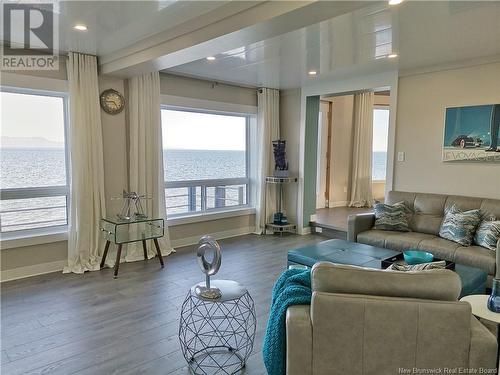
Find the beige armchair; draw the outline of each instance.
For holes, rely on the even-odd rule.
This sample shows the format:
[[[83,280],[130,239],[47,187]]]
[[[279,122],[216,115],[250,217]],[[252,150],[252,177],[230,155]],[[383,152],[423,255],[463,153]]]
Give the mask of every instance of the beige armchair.
[[[429,369],[464,369],[495,368],[497,348],[496,338],[472,316],[469,303],[456,301],[461,289],[460,280],[456,273],[446,270],[437,270],[422,272],[404,272],[384,271],[319,262],[312,269],[312,284],[313,294],[310,306],[294,306],[288,309],[286,321],[287,350],[286,357],[288,375],[384,375],[412,373],[414,368]]]

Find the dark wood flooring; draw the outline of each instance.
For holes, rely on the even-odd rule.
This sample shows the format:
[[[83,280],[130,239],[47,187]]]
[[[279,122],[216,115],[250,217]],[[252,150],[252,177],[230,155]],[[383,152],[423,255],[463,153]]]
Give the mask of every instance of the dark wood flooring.
[[[194,254],[194,247],[180,249],[177,253],[165,258],[166,266],[162,271],[156,258],[146,261],[121,264],[119,278],[114,281],[111,268],[82,275],[54,273],[1,284],[1,374],[6,375],[31,374],[93,374],[188,374],[186,363],[180,351],[177,334],[181,304],[189,288],[203,279]],[[299,236],[269,236],[247,235],[220,241],[222,248],[222,268],[215,278],[236,280],[246,285],[255,301],[258,325],[253,353],[243,374],[266,374],[260,352],[267,320],[272,286],[278,275],[286,268],[286,250],[325,240],[319,235]]]

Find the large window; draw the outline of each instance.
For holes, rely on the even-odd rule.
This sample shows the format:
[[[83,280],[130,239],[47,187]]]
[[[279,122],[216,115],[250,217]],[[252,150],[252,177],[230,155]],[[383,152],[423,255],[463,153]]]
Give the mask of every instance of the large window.
[[[210,211],[220,211],[248,205],[249,192],[247,135],[249,124],[249,116],[162,107],[163,158],[165,171],[166,203],[168,217],[172,217]]]
[[[63,229],[67,225],[68,189],[67,162],[65,142],[66,97],[62,94],[58,95],[35,91],[13,90],[2,88],[0,99],[1,108],[0,177],[0,229],[3,235],[13,235],[17,233],[38,232],[57,227]]]
[[[388,146],[389,111],[389,108],[379,108],[374,108],[373,123],[373,147],[372,170],[372,180],[377,181],[386,181],[387,152]]]

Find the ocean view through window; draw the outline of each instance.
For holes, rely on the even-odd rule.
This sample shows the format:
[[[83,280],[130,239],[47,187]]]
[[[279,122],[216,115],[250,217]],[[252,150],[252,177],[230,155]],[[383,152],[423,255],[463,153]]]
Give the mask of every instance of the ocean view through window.
[[[67,224],[68,191],[65,132],[66,126],[66,97],[62,94],[55,94],[31,90],[11,89],[2,88],[0,95],[1,113],[0,170],[0,229],[3,236],[29,232],[34,234],[48,228],[59,227],[64,229]]]
[[[373,115],[373,145],[372,168],[372,181],[386,181],[386,176],[387,157],[388,141],[389,117],[389,108],[375,108]]]
[[[161,113],[162,121],[163,152],[165,183],[165,194],[168,217],[173,217],[206,212],[220,211],[242,207],[248,205],[249,182],[248,175],[248,151],[247,138],[249,122],[249,116],[225,113],[162,107]]]

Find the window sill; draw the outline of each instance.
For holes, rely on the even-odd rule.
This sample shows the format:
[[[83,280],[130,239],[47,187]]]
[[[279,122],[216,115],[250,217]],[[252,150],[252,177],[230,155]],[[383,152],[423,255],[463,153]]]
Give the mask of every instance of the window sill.
[[[167,225],[170,227],[180,225],[202,222],[215,220],[233,217],[255,214],[256,211],[255,208],[245,207],[247,208],[241,208],[221,211],[200,213],[198,214],[181,216],[175,217],[167,220]]]
[[[386,180],[372,180],[372,183],[379,184],[386,183]]]
[[[44,244],[53,243],[62,241],[66,241],[68,238],[68,228],[66,227],[55,229],[51,229],[34,233],[27,233],[14,235],[6,234],[3,235],[0,242],[0,246],[1,250]]]

